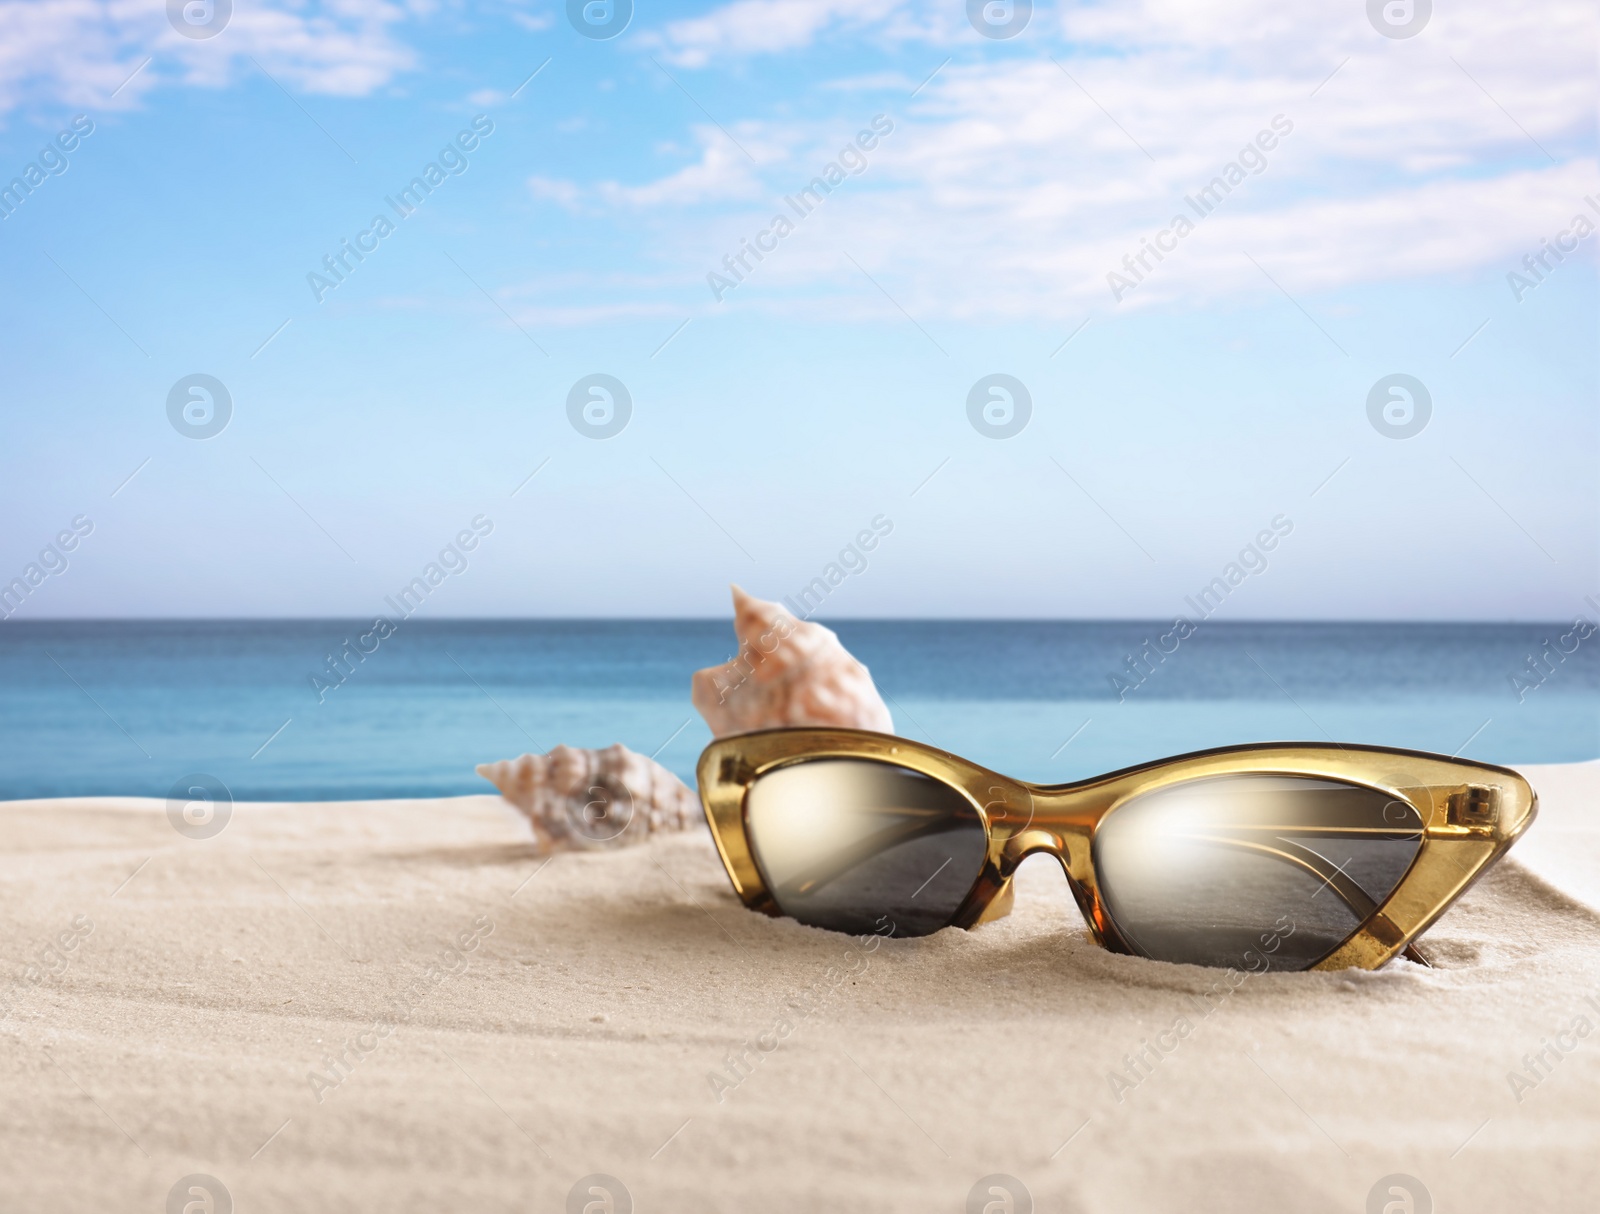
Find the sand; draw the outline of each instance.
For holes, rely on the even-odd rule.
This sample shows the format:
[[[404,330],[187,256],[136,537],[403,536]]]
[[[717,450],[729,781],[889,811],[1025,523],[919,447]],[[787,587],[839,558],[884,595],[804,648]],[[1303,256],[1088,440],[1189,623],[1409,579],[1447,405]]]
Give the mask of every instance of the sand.
[[[414,802],[242,805],[214,839],[179,836],[157,800],[83,799],[0,804],[0,888],[5,964],[0,984],[0,1209],[205,1211],[180,1177],[216,1177],[239,1211],[605,1211],[600,1195],[568,1196],[587,1173],[617,1178],[637,1211],[980,1211],[967,1197],[980,1177],[1003,1173],[1027,1185],[1035,1211],[1378,1211],[1368,1194],[1389,1173],[1417,1178],[1439,1212],[1592,1209],[1600,1164],[1600,763],[1525,769],[1543,801],[1531,835],[1427,936],[1437,969],[1397,962],[1378,974],[1266,974],[1206,999],[1218,973],[1111,955],[1089,944],[1058,868],[1036,858],[1021,872],[1016,913],[993,926],[874,946],[746,912],[736,903],[703,829],[617,853],[538,856],[518,815],[493,796]],[[1154,1041],[1159,1061],[1131,1081],[1124,1059]],[[1523,1058],[1549,1044],[1548,1064],[1532,1071]]]

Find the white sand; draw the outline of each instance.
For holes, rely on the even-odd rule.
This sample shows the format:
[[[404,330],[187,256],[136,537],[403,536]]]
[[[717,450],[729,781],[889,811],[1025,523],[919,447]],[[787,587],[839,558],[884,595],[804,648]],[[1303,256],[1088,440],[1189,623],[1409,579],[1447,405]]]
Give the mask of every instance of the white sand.
[[[977,1178],[998,1171],[1022,1178],[1040,1210],[1362,1212],[1374,1181],[1396,1171],[1421,1178],[1440,1212],[1595,1209],[1600,1168],[1600,764],[1526,769],[1543,802],[1531,835],[1425,938],[1441,968],[1395,963],[1381,973],[1253,977],[1203,1019],[1193,999],[1218,973],[1110,955],[1089,944],[1058,867],[1036,860],[1023,870],[1015,915],[985,928],[863,950],[848,939],[746,912],[736,902],[703,830],[614,854],[560,854],[543,869],[519,817],[493,796],[414,802],[240,806],[220,836],[200,843],[175,834],[159,801],[101,799],[0,804],[0,888],[6,974],[26,974],[0,996],[0,1209],[161,1211],[177,1178],[203,1172],[224,1180],[239,1211],[560,1211],[576,1178],[595,1171],[622,1178],[639,1211],[961,1211]],[[415,1003],[411,1019],[367,1051],[319,1101],[308,1076],[399,1001]],[[1182,1016],[1194,1030],[1118,1103],[1106,1074]],[[1517,1101],[1506,1075],[1582,1015],[1596,1028]],[[830,965],[843,976],[771,1053],[756,1048],[793,998],[829,978]],[[759,1064],[719,1104],[707,1077],[746,1041]],[[424,977],[429,961],[462,932],[480,934],[454,972]],[[63,931],[73,948],[39,957]]]

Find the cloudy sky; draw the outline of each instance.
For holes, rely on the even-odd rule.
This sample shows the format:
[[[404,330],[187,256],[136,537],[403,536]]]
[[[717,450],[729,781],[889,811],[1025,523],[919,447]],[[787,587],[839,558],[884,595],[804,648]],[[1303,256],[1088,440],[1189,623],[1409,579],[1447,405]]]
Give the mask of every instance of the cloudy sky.
[[[1588,4],[1267,3],[1152,0],[1010,9],[992,8],[910,0],[738,0],[730,4],[580,4],[241,0],[53,0],[0,7],[0,186],[0,341],[0,581],[20,577],[79,515],[94,527],[12,616],[371,615],[478,515],[494,528],[427,610],[438,615],[705,615],[722,613],[730,580],[769,597],[795,593],[880,516],[893,527],[829,598],[824,615],[1171,617],[1278,517],[1293,528],[1224,609],[1233,617],[1565,619],[1600,589],[1597,555],[1596,163],[1595,14]],[[390,203],[419,176],[431,189],[417,205]],[[817,205],[786,203],[820,175]]]

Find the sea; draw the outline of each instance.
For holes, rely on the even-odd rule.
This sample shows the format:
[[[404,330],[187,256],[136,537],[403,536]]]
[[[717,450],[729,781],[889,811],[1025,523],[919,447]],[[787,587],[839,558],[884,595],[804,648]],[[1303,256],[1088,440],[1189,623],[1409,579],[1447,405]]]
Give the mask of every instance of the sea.
[[[220,781],[235,800],[315,800],[428,797],[491,791],[474,765],[556,746],[602,747],[618,742],[657,760],[689,782],[710,732],[689,703],[690,673],[732,657],[736,644],[728,620],[407,620],[383,638],[364,620],[26,621],[0,623],[0,799],[103,795],[167,796],[199,772]],[[1181,640],[1167,623],[1132,621],[837,620],[827,623],[870,669],[902,733],[1023,779],[1060,783],[1202,748],[1267,740],[1337,741],[1418,749],[1506,764],[1579,761],[1600,756],[1600,633],[1582,638],[1567,624],[1207,622]]]

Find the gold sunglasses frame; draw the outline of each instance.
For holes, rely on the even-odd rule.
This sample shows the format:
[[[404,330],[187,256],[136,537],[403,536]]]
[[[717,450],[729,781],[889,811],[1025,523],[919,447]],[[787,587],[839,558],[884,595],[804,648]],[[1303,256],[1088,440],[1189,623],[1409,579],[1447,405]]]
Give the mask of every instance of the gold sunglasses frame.
[[[1368,787],[1413,807],[1423,825],[1418,853],[1396,887],[1337,948],[1309,968],[1315,970],[1376,969],[1410,947],[1526,830],[1537,814],[1537,795],[1525,779],[1512,770],[1434,754],[1388,748],[1283,742],[1214,749],[1168,758],[1070,784],[1044,785],[1012,779],[947,752],[904,738],[861,730],[833,728],[783,728],[730,736],[713,741],[702,754],[697,769],[701,799],[715,844],[736,892],[747,908],[782,916],[759,871],[746,833],[745,796],[758,777],[788,764],[819,759],[863,759],[907,767],[959,791],[978,813],[987,833],[987,849],[981,871],[949,925],[967,928],[1004,916],[1012,908],[1012,877],[1024,858],[1042,851],[1059,859],[1094,940],[1111,951],[1136,954],[1107,912],[1093,862],[1093,836],[1106,817],[1134,798],[1184,781],[1242,774],[1313,777]]]

